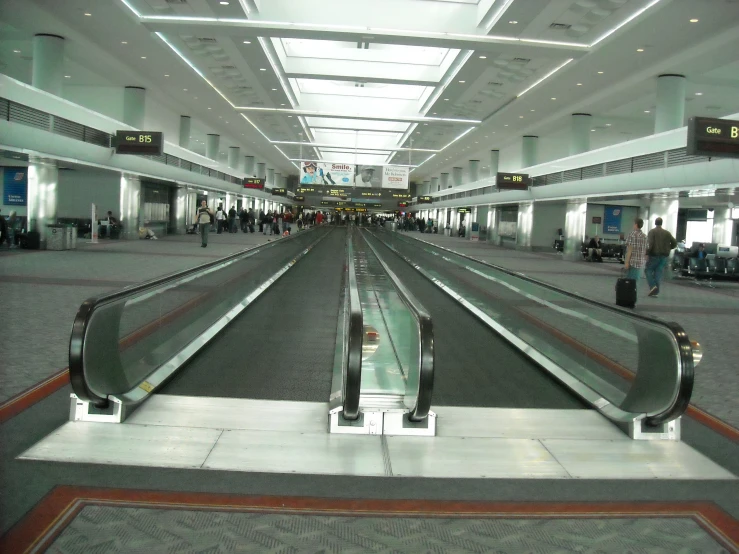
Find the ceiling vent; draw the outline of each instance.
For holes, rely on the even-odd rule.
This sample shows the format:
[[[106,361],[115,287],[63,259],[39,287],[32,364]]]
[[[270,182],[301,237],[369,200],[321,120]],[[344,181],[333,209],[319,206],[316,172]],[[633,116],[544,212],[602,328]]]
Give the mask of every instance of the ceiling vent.
[[[216,39],[214,38],[198,38],[198,40],[200,43],[207,44],[213,44],[217,43]]]
[[[530,63],[531,59],[516,57],[518,58],[514,58],[511,63],[524,64]]]
[[[504,84],[500,82],[488,82],[487,85],[489,86],[493,86],[498,87],[496,86],[501,86]]]
[[[222,65],[221,68],[225,70],[231,70],[236,69],[236,66],[230,65]]]
[[[187,0],[165,0],[167,4],[183,5],[187,4]]]
[[[571,28],[571,25],[569,24],[558,23],[554,22],[555,23],[551,23],[549,27],[552,29],[561,30],[567,30]]]

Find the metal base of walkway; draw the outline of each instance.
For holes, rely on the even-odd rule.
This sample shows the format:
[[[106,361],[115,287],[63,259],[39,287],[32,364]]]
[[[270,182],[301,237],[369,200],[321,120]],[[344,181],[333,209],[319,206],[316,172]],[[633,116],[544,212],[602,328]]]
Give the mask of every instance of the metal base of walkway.
[[[327,403],[292,402],[154,395],[122,424],[70,421],[19,456],[23,459],[64,462],[253,472],[446,478],[553,479],[712,479],[733,480],[738,478],[686,444],[675,441],[634,441],[596,411],[438,407],[436,437],[332,434],[327,431]]]

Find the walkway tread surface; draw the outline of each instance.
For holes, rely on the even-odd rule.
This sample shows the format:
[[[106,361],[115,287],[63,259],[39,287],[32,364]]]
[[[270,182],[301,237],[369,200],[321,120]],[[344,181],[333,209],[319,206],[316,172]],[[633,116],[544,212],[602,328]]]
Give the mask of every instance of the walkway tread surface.
[[[703,346],[703,358],[696,369],[696,377],[691,403],[739,429],[739,373],[737,369],[739,342],[735,337],[739,316],[739,295],[734,295],[739,289],[726,282],[721,289],[712,289],[683,280],[668,280],[664,282],[658,299],[647,297],[646,283],[641,287],[636,312],[680,324],[686,331],[691,340],[696,340]],[[556,254],[519,251],[453,237],[415,233],[407,233],[410,237],[424,240],[517,272],[566,290],[607,303],[614,302],[614,286],[623,266],[615,263],[598,264],[566,261]]]

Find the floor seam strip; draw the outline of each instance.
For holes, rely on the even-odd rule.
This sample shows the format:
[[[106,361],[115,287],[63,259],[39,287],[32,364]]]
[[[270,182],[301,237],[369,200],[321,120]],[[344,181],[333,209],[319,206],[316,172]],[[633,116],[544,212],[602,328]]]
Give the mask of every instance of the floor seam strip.
[[[384,468],[386,476],[390,477],[394,476],[392,469],[392,465],[390,457],[389,449],[386,436],[381,434],[381,443],[383,458]]]
[[[200,466],[200,469],[204,469],[204,466],[215,448],[220,439],[224,433],[226,429],[221,429],[219,434],[205,458]]]

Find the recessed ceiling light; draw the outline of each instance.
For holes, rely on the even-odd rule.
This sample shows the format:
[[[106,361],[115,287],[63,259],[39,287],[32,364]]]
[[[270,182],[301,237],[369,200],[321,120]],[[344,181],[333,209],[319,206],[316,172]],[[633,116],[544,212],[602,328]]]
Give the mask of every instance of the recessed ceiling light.
[[[288,118],[292,118],[293,116],[292,115],[288,115]]]
[[[21,53],[21,51],[16,49],[12,51],[17,54]]]
[[[428,126],[428,123],[425,123],[422,125],[427,126]]]
[[[532,109],[529,111],[534,112],[535,112],[535,109]]]
[[[510,24],[514,25],[518,24],[518,21],[514,20],[510,20],[509,23]]]
[[[691,24],[692,23],[696,23],[699,22],[699,19],[695,18],[689,20]]]
[[[479,142],[477,141],[475,141],[475,144],[479,144]]]
[[[650,113],[650,110],[644,110],[644,113]]]
[[[479,56],[479,59],[486,59],[487,57],[483,55]]]
[[[189,90],[185,88],[185,89],[182,90],[186,92]]]
[[[213,108],[209,107],[206,109],[210,110]]]
[[[459,83],[463,84],[467,81],[462,80],[460,80]]]
[[[266,71],[266,68],[260,68],[260,71]]]
[[[522,115],[520,116],[518,117],[520,118],[524,118],[524,116]]]
[[[644,52],[644,49],[643,48],[639,48],[638,50],[637,48],[637,52]]]
[[[694,94],[697,96],[702,96],[703,94],[702,92],[698,92]]]
[[[222,119],[222,116],[220,116],[218,117]]]
[[[557,99],[554,97],[553,97],[550,99],[554,101]]]
[[[251,41],[247,40],[243,41],[243,44],[251,44]]]
[[[577,83],[577,86],[582,86],[582,83]]]
[[[165,74],[164,77],[169,77],[170,75],[169,74]]]
[[[72,78],[71,77],[70,75],[65,75],[64,77],[68,79]]]
[[[599,74],[603,74],[605,72],[601,71],[596,72]]]
[[[220,5],[229,5],[229,2],[225,1],[220,1],[220,3],[219,1]]]
[[[199,99],[197,98],[199,97],[194,97],[195,100]]]
[[[448,98],[444,98],[444,101],[448,101],[449,99]]]
[[[604,125],[606,125],[606,127],[609,127],[613,125],[609,123],[608,123]]]
[[[277,91],[277,89],[275,88],[270,89],[273,91]]]
[[[86,16],[90,16],[92,15],[91,13],[87,13],[87,12],[83,14]]]
[[[595,132],[597,130],[595,129],[591,129],[591,132]]]
[[[146,56],[141,56],[141,59],[146,59]]]
[[[506,124],[503,126],[507,127],[510,125]]]
[[[121,41],[121,44],[125,45],[129,43],[126,41]]]
[[[432,115],[437,115],[437,113],[435,112],[433,112]]]

